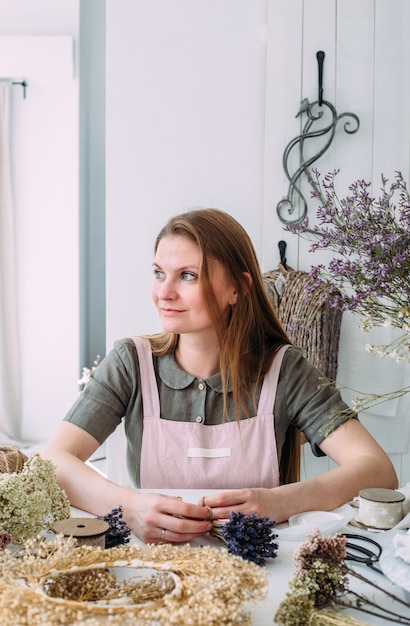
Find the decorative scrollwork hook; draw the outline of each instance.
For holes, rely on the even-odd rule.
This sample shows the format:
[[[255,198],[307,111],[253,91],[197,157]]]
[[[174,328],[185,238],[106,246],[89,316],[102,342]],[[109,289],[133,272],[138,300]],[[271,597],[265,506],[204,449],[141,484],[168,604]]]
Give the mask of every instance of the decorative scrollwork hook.
[[[358,131],[360,124],[359,117],[355,113],[346,112],[338,115],[334,106],[328,101],[323,99],[323,66],[325,54],[323,51],[317,51],[318,69],[318,100],[312,103],[306,98],[302,100],[299,111],[296,116],[307,115],[307,120],[300,135],[291,140],[285,149],[282,161],[284,171],[289,182],[287,197],[282,198],[277,205],[277,214],[282,223],[297,226],[306,218],[308,208],[306,200],[298,184],[300,178],[304,173],[312,184],[312,178],[309,169],[327,150],[333,141],[338,123],[343,118],[349,118],[342,127],[347,134],[353,134]],[[320,150],[310,158],[305,157],[305,142],[310,139],[327,136],[326,141]],[[291,154],[298,145],[299,151],[299,165],[294,173],[290,174],[288,162]],[[320,121],[324,121],[330,116],[330,121],[320,128],[312,127]],[[295,210],[297,206],[300,210],[296,216]]]

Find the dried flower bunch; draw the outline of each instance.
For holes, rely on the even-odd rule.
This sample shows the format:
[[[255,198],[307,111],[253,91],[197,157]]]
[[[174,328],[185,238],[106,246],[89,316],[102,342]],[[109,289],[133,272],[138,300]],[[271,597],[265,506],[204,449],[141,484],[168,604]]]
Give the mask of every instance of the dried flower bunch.
[[[410,195],[401,173],[396,171],[395,179],[389,186],[387,178],[382,177],[381,195],[377,199],[370,195],[370,183],[358,179],[349,188],[351,194],[340,200],[335,187],[336,170],[322,178],[316,169],[311,179],[313,197],[319,199],[320,205],[317,211],[318,224],[311,228],[307,219],[298,227],[286,227],[289,231],[298,233],[312,241],[310,251],[328,250],[337,254],[326,266],[322,264],[312,267],[310,273],[312,281],[307,291],[314,290],[322,280],[328,281],[338,289],[331,304],[341,310],[349,310],[359,313],[362,319],[361,327],[366,331],[377,326],[393,326],[398,332],[392,343],[379,346],[368,344],[366,349],[380,357],[389,356],[399,361],[404,359],[410,362]],[[410,391],[410,386],[382,395],[366,395],[362,398],[354,398],[356,411],[364,410],[382,401],[401,396]]]
[[[229,520],[225,523],[215,523],[210,534],[222,540],[226,545],[229,553],[260,565],[265,565],[267,558],[275,558],[277,554],[278,545],[276,541],[277,535],[273,533],[273,529],[276,523],[266,516],[262,517],[257,517],[255,513],[247,516],[240,512],[232,512]]]
[[[25,462],[21,472],[5,473],[0,473],[0,531],[10,534],[14,544],[21,545],[28,539],[34,537],[43,530],[50,530],[54,523],[59,520],[69,518],[71,514],[69,501],[65,493],[57,484],[54,466],[51,461],[42,458],[40,454],[35,453]]]
[[[275,623],[287,626],[303,626],[307,625],[326,626],[333,624],[341,626],[355,625],[364,623],[333,609],[337,606],[356,609],[365,613],[385,619],[390,623],[410,624],[410,618],[379,606],[369,597],[356,593],[349,588],[348,575],[353,576],[368,584],[372,588],[382,592],[406,607],[408,612],[410,605],[397,596],[389,593],[384,589],[346,565],[346,538],[339,533],[332,537],[321,534],[316,530],[304,541],[294,553],[295,567],[294,575],[289,584],[289,591],[280,605],[275,617]]]
[[[58,535],[54,542],[46,542],[39,537],[30,541],[17,553],[6,550],[0,553],[0,611],[3,626],[82,624],[86,621],[89,626],[108,624],[112,626],[127,626],[178,625],[185,624],[211,626],[250,625],[250,611],[253,604],[266,596],[268,585],[265,570],[226,551],[211,547],[174,546],[167,544],[142,546],[124,545],[107,550],[92,546],[76,546],[75,540]],[[130,574],[146,567],[154,571],[154,581],[151,575],[135,589],[123,588],[114,581],[112,575],[116,568],[129,568]],[[106,598],[112,592],[112,598]]]
[[[115,546],[129,543],[131,535],[131,530],[123,519],[123,508],[121,505],[104,516],[97,516],[97,519],[101,519],[109,524],[109,528],[105,536],[105,548],[111,548]]]
[[[0,550],[4,550],[11,542],[11,535],[7,532],[1,532],[0,535]]]

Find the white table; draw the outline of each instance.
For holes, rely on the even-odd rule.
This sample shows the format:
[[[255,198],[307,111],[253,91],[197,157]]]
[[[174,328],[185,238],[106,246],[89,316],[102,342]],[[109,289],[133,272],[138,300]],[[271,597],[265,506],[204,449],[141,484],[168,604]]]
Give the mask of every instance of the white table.
[[[266,600],[258,605],[252,614],[252,625],[257,626],[265,626],[271,623],[280,603],[285,597],[288,587],[288,582],[292,578],[294,569],[293,554],[300,543],[293,541],[285,541],[278,539],[279,546],[277,557],[269,562],[266,566],[266,571],[268,576],[269,588]],[[367,578],[373,580],[383,588],[406,600],[405,592],[379,573],[373,571],[367,566],[356,563],[353,567]],[[387,608],[394,604],[382,593],[352,577],[349,584],[351,589],[364,595],[371,596],[373,600]],[[201,497],[216,492],[217,490],[200,491],[192,490],[146,490],[151,493],[155,492],[182,497],[184,501],[197,503]],[[383,619],[367,615],[360,611],[350,609],[345,612],[357,619],[369,624],[386,626],[389,622]],[[382,545],[392,539],[392,533],[382,533],[374,534],[364,533],[355,528],[349,526],[341,529],[341,532],[349,532],[361,534],[367,534],[377,541]],[[205,536],[189,543],[193,546],[208,545],[216,546],[222,545],[214,538]],[[94,517],[94,516],[72,507],[72,516],[77,517]],[[405,616],[406,608],[402,605],[396,603],[393,609]],[[133,534],[131,543],[143,545],[141,541]],[[284,526],[279,524],[278,529]]]

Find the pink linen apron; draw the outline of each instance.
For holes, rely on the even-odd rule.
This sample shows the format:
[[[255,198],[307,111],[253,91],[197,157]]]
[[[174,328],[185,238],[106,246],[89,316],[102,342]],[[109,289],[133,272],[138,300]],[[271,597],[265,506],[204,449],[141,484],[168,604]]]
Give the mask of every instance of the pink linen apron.
[[[140,469],[141,488],[148,489],[233,489],[257,487],[272,488],[279,485],[279,470],[272,410],[274,405],[279,374],[284,353],[288,346],[283,346],[276,355],[262,385],[257,416],[240,421],[240,429],[236,421],[212,425],[199,424],[195,422],[182,422],[160,418],[160,404],[150,344],[145,338],[134,337],[139,359],[144,414]]]

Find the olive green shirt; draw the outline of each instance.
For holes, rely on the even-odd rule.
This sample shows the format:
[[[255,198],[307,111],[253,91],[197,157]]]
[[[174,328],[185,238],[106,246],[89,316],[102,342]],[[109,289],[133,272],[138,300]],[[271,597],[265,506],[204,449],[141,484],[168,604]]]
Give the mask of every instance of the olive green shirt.
[[[127,442],[127,461],[129,473],[136,487],[140,485],[140,460],[143,425],[143,412],[138,355],[134,341],[130,337],[115,343],[113,349],[93,372],[88,383],[66,416],[66,420],[84,429],[102,444],[124,419]],[[340,413],[347,408],[335,386],[323,384],[323,377],[304,357],[300,349],[292,346],[286,350],[280,372],[275,402],[272,408],[279,462],[288,426],[292,424],[302,431],[316,456],[324,455],[318,446],[331,431],[355,414],[351,412]],[[161,418],[177,421],[189,421],[210,425],[222,423],[223,417],[223,397],[220,373],[203,380],[198,379],[179,368],[172,353],[162,357],[153,357],[154,367],[159,393]],[[261,381],[256,388],[255,399],[248,402],[248,411],[240,415],[241,419],[255,416],[262,384]],[[227,402],[228,421],[235,420],[235,412],[231,393],[229,392]]]

